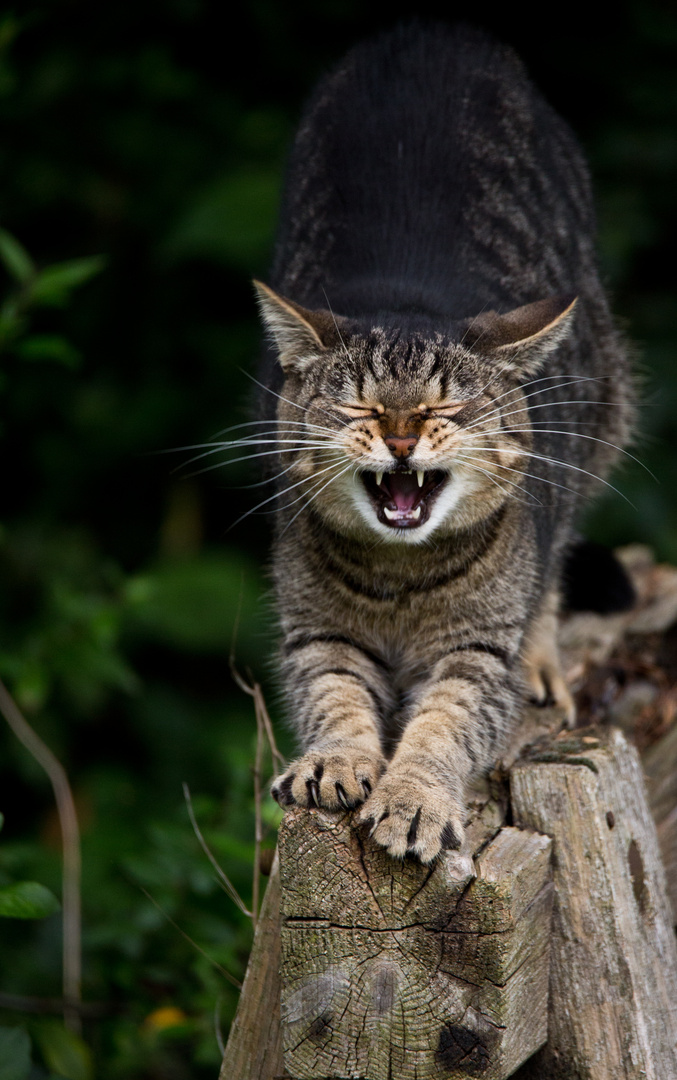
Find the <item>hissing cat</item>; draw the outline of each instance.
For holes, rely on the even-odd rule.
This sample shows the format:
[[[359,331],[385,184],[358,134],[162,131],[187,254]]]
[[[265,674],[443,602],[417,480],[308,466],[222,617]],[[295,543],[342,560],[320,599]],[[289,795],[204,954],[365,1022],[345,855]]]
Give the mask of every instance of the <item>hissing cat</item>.
[[[359,46],[319,85],[305,113],[292,151],[270,284],[257,284],[261,315],[271,343],[265,366],[266,425],[257,439],[266,454],[272,441],[277,500],[274,575],[282,633],[282,677],[303,753],[272,786],[282,806],[354,808],[393,857],[412,854],[427,864],[462,841],[467,780],[496,762],[528,687],[539,700],[552,696],[571,717],[572,703],[558,665],[555,638],[558,587],[575,511],[609,469],[630,432],[633,396],[626,352],[612,321],[596,268],[593,215],[587,168],[571,132],[534,89],[513,52],[472,29],[409,25]]]

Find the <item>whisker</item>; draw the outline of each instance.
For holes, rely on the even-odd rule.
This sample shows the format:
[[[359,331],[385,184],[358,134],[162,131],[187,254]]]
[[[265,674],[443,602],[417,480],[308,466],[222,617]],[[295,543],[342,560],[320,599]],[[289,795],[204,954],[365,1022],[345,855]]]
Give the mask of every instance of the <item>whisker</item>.
[[[305,505],[301,507],[290,521],[285,527],[283,534],[293,523],[296,519],[324,489],[355,466],[351,462],[336,475],[330,478],[319,490],[315,490]]]
[[[469,467],[475,471],[482,473],[498,487],[506,497],[513,498],[520,502],[526,500],[518,499],[513,492],[505,491],[499,482],[497,478],[493,477],[490,472],[473,463],[479,461],[484,461],[480,458],[463,457],[458,459],[464,464],[469,464]],[[521,491],[526,496],[540,505],[544,505],[541,502],[533,493],[525,491],[520,485],[503,477],[503,482],[509,484],[514,488]],[[530,475],[523,472],[522,475]],[[516,472],[521,470],[510,470]]]
[[[583,376],[570,377],[565,375],[563,381],[553,386],[547,386],[523,395],[521,400],[526,401],[537,395],[553,390],[561,389],[579,382],[598,381],[603,378],[611,378],[612,376],[589,377]],[[501,411],[501,405],[487,411],[481,411],[472,424],[468,426],[468,430],[472,427]],[[491,405],[493,406],[507,396],[519,391],[520,387],[513,387],[492,400]],[[546,376],[537,380],[533,380],[525,385],[522,390],[544,381],[550,381],[561,376]],[[545,403],[554,405],[558,403]]]
[[[575,471],[585,475],[599,482],[613,491],[622,498],[635,510],[637,509],[631,501],[622,492],[609,482],[603,478],[580,467],[564,461],[548,456],[540,455],[528,450],[520,449],[521,455]],[[503,447],[488,447],[484,446],[480,448],[489,452],[499,452],[506,449]],[[546,477],[535,476],[535,479],[543,480],[545,482],[549,482]]]
[[[565,431],[526,424],[522,426],[512,426],[508,428],[493,429],[486,432],[478,432],[469,438],[478,438],[484,435],[508,434],[533,431],[543,434],[554,434],[590,440],[614,449],[639,465],[658,483],[658,479],[645,463],[622,447],[601,438],[577,431]]]
[[[307,481],[309,478],[303,478],[279,492],[274,493],[266,499],[262,501],[239,517],[238,519],[229,526],[229,530],[233,528],[243,520],[263,507],[277,499],[282,498],[288,493]],[[320,476],[334,468],[338,467],[340,463],[332,463],[332,465],[326,467],[318,473],[314,477]],[[352,466],[351,462],[348,467]],[[295,504],[293,502],[289,505]]]
[[[266,386],[244,369],[240,369],[244,375],[245,375],[258,386],[280,400],[290,405],[303,411],[305,407],[287,398]],[[331,417],[333,416],[328,410],[318,406],[314,406]]]
[[[532,474],[524,470],[511,467],[502,464],[496,463],[495,467],[506,471],[510,471],[521,475],[559,488],[577,496],[585,498],[590,498],[565,485],[564,485],[537,474]],[[505,482],[509,482],[505,477]]]
[[[186,474],[186,478],[190,478],[198,475],[202,475],[221,468],[239,463],[252,461],[258,458],[267,457],[274,457],[279,453],[280,455],[294,453],[292,449],[282,450],[273,449],[253,454],[248,454],[232,459],[227,459],[223,461],[219,461],[202,469]],[[325,454],[329,452],[331,448],[321,447],[319,451],[320,454]],[[192,463],[188,462],[184,466],[179,466],[173,471],[176,472]],[[201,455],[191,460],[199,460],[208,455]]]

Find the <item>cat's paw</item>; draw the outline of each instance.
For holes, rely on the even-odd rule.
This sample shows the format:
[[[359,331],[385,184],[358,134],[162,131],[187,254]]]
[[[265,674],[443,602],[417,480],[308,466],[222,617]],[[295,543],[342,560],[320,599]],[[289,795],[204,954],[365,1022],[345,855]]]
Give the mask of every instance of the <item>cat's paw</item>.
[[[414,856],[426,864],[431,864],[443,850],[460,848],[463,838],[464,805],[462,801],[445,787],[434,784],[426,785],[412,778],[404,771],[389,769],[358,814],[358,822],[370,826],[370,835],[394,857]]]
[[[364,802],[372,792],[385,768],[385,760],[380,753],[360,746],[347,744],[334,746],[320,750],[312,750],[290,765],[286,771],[273,782],[271,793],[281,806],[320,807],[331,810],[350,810]]]

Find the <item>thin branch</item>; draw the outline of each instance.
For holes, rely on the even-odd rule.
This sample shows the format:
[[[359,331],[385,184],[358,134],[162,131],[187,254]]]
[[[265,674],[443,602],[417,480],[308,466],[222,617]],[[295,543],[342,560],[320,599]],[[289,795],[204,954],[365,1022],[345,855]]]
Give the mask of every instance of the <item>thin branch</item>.
[[[118,1002],[72,1002],[66,1003],[63,998],[45,998],[0,992],[0,1008],[30,1014],[56,1014],[63,1013],[67,1003],[71,1009],[77,1009],[80,1016],[86,1019],[96,1019],[111,1015],[122,1014],[129,1011],[129,1004]]]
[[[264,738],[264,728],[259,708],[254,697],[257,728],[255,763],[253,772],[254,788],[255,836],[255,846],[252,887],[252,919],[255,932],[257,924],[259,911],[259,897],[260,875],[261,871],[260,860],[262,833],[262,827],[261,804],[262,800],[261,789],[261,766]]]
[[[220,866],[209,848],[197,823],[192,806],[191,796],[188,786],[184,781],[183,791],[191,823],[195,834],[202,848],[221,880],[227,893],[242,912],[248,917],[254,918],[252,911],[248,910],[232,883]]]
[[[54,792],[62,837],[63,856],[62,873],[63,888],[62,903],[63,947],[63,1004],[64,1024],[78,1034],[81,1030],[80,1008],[81,996],[81,861],[79,828],[74,800],[66,773],[60,762],[24,718],[4,684],[0,680],[0,710],[12,731],[47,773]]]
[[[215,968],[234,986],[240,991],[243,985],[216,961],[212,958],[184,931],[143,886],[139,886],[141,890],[170,924],[202,955]]]

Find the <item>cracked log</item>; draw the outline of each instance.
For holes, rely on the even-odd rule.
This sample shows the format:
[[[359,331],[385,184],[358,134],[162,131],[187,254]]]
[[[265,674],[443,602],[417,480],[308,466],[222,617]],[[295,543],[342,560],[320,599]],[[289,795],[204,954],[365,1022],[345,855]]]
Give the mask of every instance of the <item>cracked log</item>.
[[[549,837],[500,825],[496,804],[489,803],[473,822],[462,853],[446,853],[432,870],[411,860],[396,862],[351,823],[351,816],[299,811],[288,813],[281,827],[279,842],[282,894],[281,949],[281,1007],[285,1066],[294,1078],[366,1078],[370,1080],[484,1077],[489,1080],[506,1078],[546,1040],[550,908],[552,905]]]

